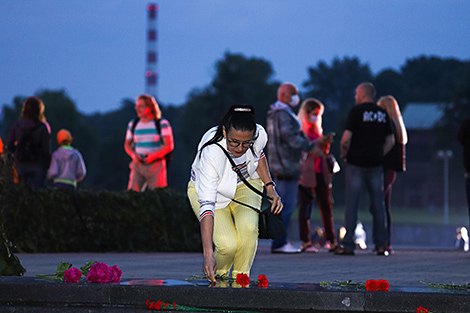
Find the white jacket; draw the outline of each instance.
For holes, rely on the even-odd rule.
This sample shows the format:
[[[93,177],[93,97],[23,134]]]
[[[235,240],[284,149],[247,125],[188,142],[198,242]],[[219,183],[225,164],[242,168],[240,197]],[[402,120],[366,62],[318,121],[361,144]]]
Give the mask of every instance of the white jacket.
[[[200,205],[200,216],[209,209],[213,214],[215,210],[224,208],[234,199],[237,185],[237,174],[232,169],[230,162],[222,149],[218,146],[214,144],[205,147],[200,155],[200,148],[216,134],[217,127],[213,127],[204,134],[198,146],[198,150],[191,169],[191,179],[195,184],[195,188]],[[247,166],[247,171],[250,176],[249,179],[260,178],[256,171],[259,159],[265,156],[263,150],[267,142],[267,134],[265,130],[261,125],[257,124],[257,138],[253,145],[255,156],[249,148],[245,153]],[[225,138],[218,142],[223,148],[228,147]]]

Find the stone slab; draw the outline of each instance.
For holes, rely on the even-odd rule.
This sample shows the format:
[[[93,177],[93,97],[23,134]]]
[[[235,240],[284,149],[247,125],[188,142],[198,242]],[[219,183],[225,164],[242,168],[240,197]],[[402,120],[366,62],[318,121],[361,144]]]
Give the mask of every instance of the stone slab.
[[[202,253],[66,253],[16,254],[27,270],[25,277],[0,277],[0,312],[138,312],[147,311],[144,304],[147,299],[164,301],[204,308],[223,308],[270,312],[414,312],[419,305],[428,308],[433,312],[470,312],[468,292],[451,292],[430,287],[422,283],[465,284],[470,278],[469,254],[462,251],[422,249],[404,249],[396,246],[395,253],[387,257],[379,257],[370,250],[357,250],[355,256],[336,256],[322,247],[318,253],[303,253],[291,255],[270,254],[270,241],[261,240],[251,273],[251,280],[256,280],[257,274],[267,275],[270,283],[268,289],[248,288],[207,288],[207,282],[197,281],[198,287],[183,281],[194,274],[201,275]],[[36,274],[53,274],[59,262],[67,262],[78,268],[91,259],[112,265],[117,264],[123,271],[123,283],[119,285],[91,285],[87,284],[69,285],[36,279]],[[370,279],[386,279],[390,284],[390,291],[386,293],[374,293],[346,289],[324,288],[319,283],[339,281],[365,282]]]
[[[207,281],[197,280],[191,282],[172,280],[167,282],[163,280],[134,280],[124,281],[119,284],[91,284],[83,282],[76,284],[70,284],[29,277],[0,277],[0,312],[21,312],[22,308],[29,312],[51,312],[55,310],[71,312],[80,309],[84,312],[135,312],[146,310],[145,304],[146,300],[161,301],[200,308],[268,312],[416,312],[417,306],[432,307],[432,312],[465,313],[470,312],[470,291],[458,291],[429,287],[391,287],[388,292],[368,292],[349,287],[325,286],[318,284],[272,283],[266,289],[253,286],[248,288],[232,287],[209,287]]]

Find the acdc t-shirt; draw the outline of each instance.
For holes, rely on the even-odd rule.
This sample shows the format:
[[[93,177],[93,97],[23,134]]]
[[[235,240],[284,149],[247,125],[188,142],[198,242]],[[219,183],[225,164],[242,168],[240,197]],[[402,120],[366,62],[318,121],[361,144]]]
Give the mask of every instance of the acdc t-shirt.
[[[393,134],[393,130],[390,119],[385,109],[380,107],[374,103],[362,103],[354,106],[349,112],[345,129],[352,131],[352,136],[350,146],[347,155],[347,162],[353,165],[363,167],[374,167],[381,166],[383,162],[383,151],[385,139],[388,135]]]

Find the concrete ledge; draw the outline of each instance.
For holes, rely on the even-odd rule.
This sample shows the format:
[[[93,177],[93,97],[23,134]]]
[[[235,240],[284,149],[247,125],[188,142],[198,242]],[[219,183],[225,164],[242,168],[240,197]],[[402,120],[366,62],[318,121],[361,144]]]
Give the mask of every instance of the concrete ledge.
[[[197,281],[193,284],[184,281],[144,280],[133,280],[111,285],[81,283],[77,284],[68,284],[29,277],[0,277],[0,312],[141,312],[146,309],[145,303],[147,299],[154,301],[161,301],[200,308],[268,312],[415,312],[418,307],[432,308],[432,312],[445,312],[466,313],[470,312],[470,292],[421,287],[394,287],[388,292],[369,292],[353,290],[346,290],[349,288],[324,287],[317,284],[271,283],[267,289],[260,289],[256,287],[242,288],[227,287],[209,288],[205,281]]]

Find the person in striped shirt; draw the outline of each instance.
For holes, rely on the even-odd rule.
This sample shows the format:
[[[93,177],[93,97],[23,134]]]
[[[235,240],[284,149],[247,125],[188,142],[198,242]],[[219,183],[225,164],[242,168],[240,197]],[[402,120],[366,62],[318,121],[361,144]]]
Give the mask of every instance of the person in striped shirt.
[[[163,118],[157,102],[153,96],[144,94],[139,96],[136,101],[135,109],[137,114],[137,119],[131,120],[128,124],[124,147],[126,152],[132,159],[129,166],[130,172],[128,186],[127,190],[142,191],[167,186],[167,166],[165,156],[174,149],[174,145],[172,129],[169,122]]]

